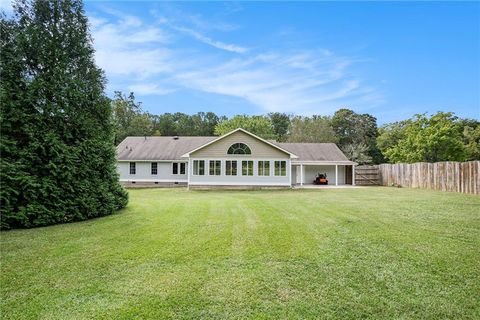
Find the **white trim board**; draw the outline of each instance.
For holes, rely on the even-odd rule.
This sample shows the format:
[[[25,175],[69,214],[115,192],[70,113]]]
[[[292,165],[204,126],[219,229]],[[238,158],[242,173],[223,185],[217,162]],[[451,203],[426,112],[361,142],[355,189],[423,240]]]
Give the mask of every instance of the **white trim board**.
[[[288,183],[281,183],[269,182],[271,183],[263,182],[212,182],[208,181],[210,182],[190,182],[189,185],[202,185],[206,186],[211,185],[234,186],[291,186],[291,184],[287,182]]]
[[[291,165],[315,165],[357,165],[357,163],[349,161],[336,161],[338,162],[332,161],[291,161]]]
[[[119,179],[120,182],[177,182],[181,183],[188,182],[188,180],[186,179]]]
[[[159,162],[159,163],[163,162],[167,163],[172,162],[179,162],[186,163],[189,161],[184,159],[180,160],[158,160],[152,159],[150,160],[117,160],[117,162]]]
[[[203,157],[190,157],[191,160],[216,160],[225,161],[229,160],[238,161],[292,161],[288,158],[268,157],[263,158],[255,157],[248,157],[244,155],[237,155],[239,156],[224,157],[226,156],[213,157],[215,156]]]

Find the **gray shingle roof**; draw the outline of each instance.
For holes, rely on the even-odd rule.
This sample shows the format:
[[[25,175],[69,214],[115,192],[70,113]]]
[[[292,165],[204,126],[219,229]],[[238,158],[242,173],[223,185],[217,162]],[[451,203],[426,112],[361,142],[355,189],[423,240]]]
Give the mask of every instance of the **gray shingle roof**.
[[[194,137],[179,136],[177,140],[172,137],[163,137],[149,136],[147,137],[127,137],[117,146],[116,151],[118,160],[180,160],[182,155],[196,148],[217,138],[216,136]]]
[[[349,160],[338,147],[336,144],[332,143],[283,143],[273,142],[277,145],[300,157],[294,161],[329,161],[334,162],[345,161],[349,161]]]
[[[128,161],[139,160],[181,160],[182,155],[203,145],[219,137],[213,136],[197,137],[181,136],[176,139],[173,137],[163,137],[149,136],[147,137],[127,137],[116,148],[118,160]],[[281,143],[270,141],[276,145],[298,156],[294,161],[319,161],[342,162],[349,161],[335,143]]]

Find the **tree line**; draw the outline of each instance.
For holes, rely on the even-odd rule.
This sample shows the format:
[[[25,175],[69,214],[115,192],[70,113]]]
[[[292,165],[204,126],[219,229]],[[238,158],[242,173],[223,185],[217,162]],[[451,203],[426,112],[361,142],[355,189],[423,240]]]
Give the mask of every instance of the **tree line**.
[[[119,143],[127,136],[151,135],[156,136],[201,136],[222,135],[235,129],[241,127],[263,138],[281,142],[336,143],[349,159],[362,164],[376,163],[459,161],[476,160],[480,159],[480,121],[473,119],[462,119],[449,112],[439,112],[433,115],[419,114],[409,119],[391,123],[378,127],[376,118],[369,114],[360,114],[346,108],[340,109],[331,116],[314,115],[309,117],[276,112],[269,113],[265,115],[236,115],[230,118],[210,112],[201,112],[191,115],[179,112],[154,115],[143,111],[140,103],[135,101],[134,94],[125,95],[116,91],[112,104],[113,116],[115,127],[115,144]]]

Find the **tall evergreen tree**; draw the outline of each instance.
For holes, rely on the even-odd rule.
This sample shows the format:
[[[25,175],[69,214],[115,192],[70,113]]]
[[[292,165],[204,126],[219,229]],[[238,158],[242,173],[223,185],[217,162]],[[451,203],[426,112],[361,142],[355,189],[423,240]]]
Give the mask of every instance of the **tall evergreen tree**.
[[[82,2],[78,0],[27,1],[20,0],[14,3],[15,16],[11,19],[1,17],[0,77],[1,125],[1,224],[1,228],[29,227],[81,220],[110,214],[126,205],[127,194],[118,181],[113,140],[112,112],[109,100],[104,94],[105,80],[103,73],[94,63],[94,51]]]

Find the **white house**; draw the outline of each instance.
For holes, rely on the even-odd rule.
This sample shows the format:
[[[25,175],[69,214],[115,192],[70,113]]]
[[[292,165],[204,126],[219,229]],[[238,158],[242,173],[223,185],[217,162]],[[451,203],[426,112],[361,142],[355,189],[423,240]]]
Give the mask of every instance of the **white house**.
[[[179,137],[127,137],[117,147],[117,158],[120,181],[126,185],[187,185],[191,187],[231,186],[290,187],[295,185],[312,184],[318,173],[326,173],[330,185],[354,184],[354,162],[348,160],[338,147],[332,143],[280,143],[263,139],[243,129],[239,128],[222,136],[200,137],[183,136]]]

